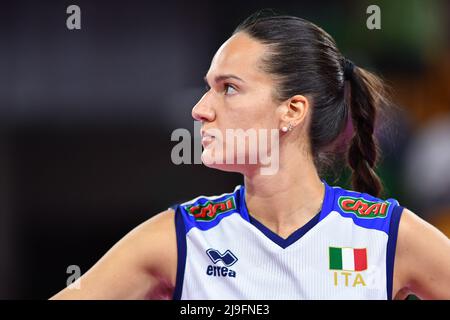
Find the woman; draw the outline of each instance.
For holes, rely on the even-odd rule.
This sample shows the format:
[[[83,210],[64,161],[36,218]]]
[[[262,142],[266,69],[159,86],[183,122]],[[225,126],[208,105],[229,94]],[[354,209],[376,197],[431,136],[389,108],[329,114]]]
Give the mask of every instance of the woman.
[[[108,251],[78,282],[80,289],[65,289],[51,298],[58,299],[134,299],[157,298],[194,299],[379,299],[404,298],[411,292],[424,299],[450,299],[450,241],[438,230],[392,199],[380,200],[382,185],[374,170],[378,156],[374,132],[376,116],[386,103],[380,81],[373,75],[344,58],[329,35],[311,22],[296,17],[255,14],[242,23],[216,53],[205,79],[209,88],[192,111],[193,118],[202,122],[203,163],[221,170],[239,172],[244,175],[244,184],[230,193],[211,197],[202,196],[159,213],[133,230]],[[263,163],[236,162],[238,156],[249,158],[259,151],[247,146],[227,162],[221,150],[236,150],[225,137],[225,130],[242,130],[275,130],[268,151],[278,162],[276,170],[267,175],[262,173]],[[338,152],[341,147],[347,148],[347,161],[352,170],[352,191],[330,186],[320,176],[321,169],[326,162],[325,153]],[[348,123],[353,124],[354,134],[349,142],[345,139]]]

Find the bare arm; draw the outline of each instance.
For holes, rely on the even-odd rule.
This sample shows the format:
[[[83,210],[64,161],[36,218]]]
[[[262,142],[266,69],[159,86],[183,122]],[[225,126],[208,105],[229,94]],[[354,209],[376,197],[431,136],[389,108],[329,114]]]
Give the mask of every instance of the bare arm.
[[[450,240],[439,230],[416,215],[408,209],[404,209],[400,222],[395,263],[394,275],[394,289],[396,286],[397,297],[406,295],[412,293],[422,299],[450,299]]]
[[[136,299],[159,298],[170,298],[175,284],[177,251],[173,210],[167,210],[151,218],[135,228],[114,245],[94,266],[78,279],[80,287],[79,289],[72,289],[66,288],[49,299]]]

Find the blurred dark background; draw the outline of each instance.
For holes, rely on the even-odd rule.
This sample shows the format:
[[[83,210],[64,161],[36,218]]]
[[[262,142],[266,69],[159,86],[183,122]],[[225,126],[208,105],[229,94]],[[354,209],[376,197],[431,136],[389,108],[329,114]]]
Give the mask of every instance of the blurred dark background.
[[[136,1],[19,1],[0,2],[0,299],[47,299],[65,286],[68,265],[78,265],[84,273],[118,240],[137,225],[173,204],[203,194],[217,194],[230,191],[243,180],[240,175],[212,170],[200,165],[173,165],[170,155],[175,142],[170,139],[173,129],[185,128],[193,132],[191,109],[203,93],[203,80],[215,51],[230,35],[239,22],[258,9],[269,7],[281,12],[306,18],[319,25],[334,37],[343,53],[357,64],[382,75],[393,89],[395,102],[403,109],[393,120],[393,134],[381,141],[385,155],[379,171],[386,185],[387,196],[397,198],[401,203],[450,235],[450,2],[409,0],[403,1],[166,1],[162,2]],[[66,7],[76,3],[81,9],[81,30],[68,30]],[[366,8],[374,3],[381,8],[381,30],[368,30]],[[348,188],[344,174],[340,185]]]

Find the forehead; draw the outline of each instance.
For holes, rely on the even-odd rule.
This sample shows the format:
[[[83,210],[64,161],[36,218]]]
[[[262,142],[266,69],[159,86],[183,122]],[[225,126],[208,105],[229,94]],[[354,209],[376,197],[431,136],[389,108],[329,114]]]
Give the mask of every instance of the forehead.
[[[266,50],[265,46],[244,33],[240,32],[231,37],[218,49],[212,61],[207,77],[213,77],[222,74],[233,74],[241,78],[245,81],[250,80],[262,80],[268,77],[261,69],[261,59]]]

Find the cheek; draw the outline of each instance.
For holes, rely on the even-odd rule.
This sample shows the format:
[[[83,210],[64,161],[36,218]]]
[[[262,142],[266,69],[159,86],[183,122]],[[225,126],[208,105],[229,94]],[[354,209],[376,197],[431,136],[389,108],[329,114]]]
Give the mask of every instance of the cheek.
[[[271,129],[278,129],[278,118],[276,109],[277,107],[270,96],[262,97],[259,95],[249,95],[246,96],[229,98],[226,102],[216,109],[215,127],[221,131],[221,137],[215,138],[214,147],[206,151],[204,155],[208,157],[215,157],[220,154],[215,152],[214,148],[222,148],[224,158],[227,150],[231,151],[234,155],[249,155],[258,153],[262,142],[265,146],[265,150],[271,150]],[[239,129],[245,132],[251,130],[256,137],[256,140],[249,141],[248,137],[242,139],[235,137],[233,142],[227,140],[227,129],[232,129],[228,131],[232,135]],[[240,149],[236,146],[239,144],[238,139],[241,145],[245,145],[245,149]],[[260,134],[264,135],[266,139],[260,140]]]
[[[267,129],[276,127],[276,106],[270,99],[258,97],[254,98],[249,96],[249,97],[240,101],[236,101],[235,106],[229,108],[227,112],[224,113],[224,118],[229,125],[227,128],[245,129],[256,128],[267,128]]]
[[[214,145],[223,149],[224,153],[229,152],[237,156],[250,155],[256,155],[262,153],[270,152],[272,148],[279,145],[279,133],[277,129],[271,128],[251,128],[244,130],[231,132],[230,134],[223,137],[223,140],[217,140],[216,145]]]

